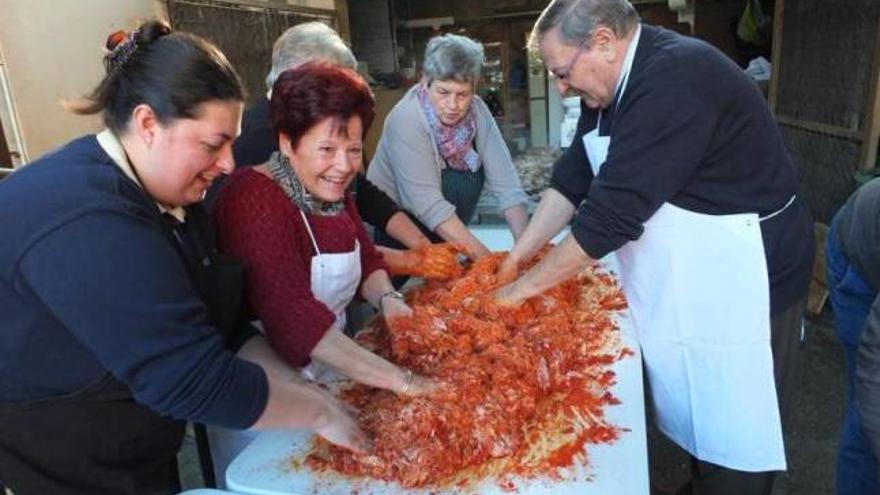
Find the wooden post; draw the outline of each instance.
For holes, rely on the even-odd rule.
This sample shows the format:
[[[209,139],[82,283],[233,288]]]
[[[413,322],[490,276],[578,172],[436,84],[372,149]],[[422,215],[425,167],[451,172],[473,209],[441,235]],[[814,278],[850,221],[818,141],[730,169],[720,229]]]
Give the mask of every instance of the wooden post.
[[[880,18],[878,18],[875,34],[871,71],[869,75],[869,89],[865,109],[865,121],[863,127],[863,139],[859,166],[859,170],[864,172],[875,168],[878,151],[878,140],[880,140]]]
[[[334,0],[337,22],[337,31],[342,39],[346,41],[350,46],[351,42],[351,38],[348,8],[348,0]]]
[[[773,18],[774,25],[773,29],[772,52],[772,70],[770,84],[768,94],[768,100],[771,111],[774,115],[777,115],[777,111],[779,84],[782,62],[781,58],[782,50],[783,25],[784,9],[784,0],[776,0]]]
[[[2,124],[0,121],[0,167],[5,168],[13,168],[13,161],[8,148]]]

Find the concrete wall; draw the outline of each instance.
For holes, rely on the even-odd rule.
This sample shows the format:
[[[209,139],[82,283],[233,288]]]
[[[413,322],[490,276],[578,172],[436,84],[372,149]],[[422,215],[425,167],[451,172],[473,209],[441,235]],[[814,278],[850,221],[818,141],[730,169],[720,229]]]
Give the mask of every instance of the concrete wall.
[[[160,16],[164,10],[164,3],[159,0],[0,0],[0,46],[9,79],[12,102],[16,110],[23,143],[23,154],[27,159],[32,160],[74,137],[101,128],[98,117],[81,117],[66,112],[58,102],[63,98],[74,97],[88,92],[102,77],[103,69],[101,61],[103,45],[107,35],[116,29],[131,29],[140,20]]]

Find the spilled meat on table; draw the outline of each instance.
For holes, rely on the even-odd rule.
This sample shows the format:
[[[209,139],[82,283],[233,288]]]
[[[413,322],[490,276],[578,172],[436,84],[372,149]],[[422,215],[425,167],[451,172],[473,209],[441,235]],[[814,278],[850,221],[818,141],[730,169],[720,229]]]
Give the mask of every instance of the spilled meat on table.
[[[396,482],[405,487],[460,486],[492,477],[502,484],[512,484],[511,478],[564,477],[574,463],[589,464],[588,444],[614,442],[624,431],[605,421],[605,408],[620,403],[609,391],[616,380],[611,364],[633,353],[622,346],[614,315],[627,304],[613,276],[594,267],[513,309],[496,306],[491,294],[498,285],[494,273],[506,254],[497,253],[484,257],[467,268],[462,275],[446,281],[431,281],[415,288],[406,296],[414,315],[392,321],[390,326],[378,323],[357,338],[364,346],[422,375],[434,378],[443,383],[438,392],[425,397],[404,397],[358,385],[340,391],[341,397],[359,410],[359,423],[376,444],[370,454],[358,454],[332,445],[316,437],[306,463],[313,469]]]

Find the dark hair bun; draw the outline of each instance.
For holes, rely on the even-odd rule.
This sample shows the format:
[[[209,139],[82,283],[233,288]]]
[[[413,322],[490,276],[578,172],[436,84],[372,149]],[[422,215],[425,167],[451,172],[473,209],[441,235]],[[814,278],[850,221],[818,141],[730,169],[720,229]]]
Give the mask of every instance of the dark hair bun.
[[[142,23],[134,32],[121,31],[110,34],[106,41],[107,52],[104,57],[106,75],[92,92],[83,98],[64,103],[68,109],[79,114],[91,114],[103,112],[104,124],[116,133],[124,132],[133,110],[138,104],[148,104],[162,123],[179,118],[194,118],[200,104],[212,100],[228,100],[243,101],[244,95],[240,79],[228,61],[216,47],[200,37],[184,32],[174,32],[166,22],[151,20]]]
[[[105,67],[109,75],[116,75],[139,48],[143,49],[159,39],[171,33],[171,27],[165,22],[152,20],[141,24],[137,31],[133,32],[117,31],[109,35],[105,45],[108,51],[105,57]]]
[[[141,46],[150,44],[156,40],[171,33],[172,31],[171,27],[163,21],[153,20],[141,24],[137,32],[136,41]]]
[[[147,45],[158,39],[171,33],[172,29],[167,23],[160,21],[149,21],[140,25],[136,32],[127,32],[123,30],[119,30],[112,33],[108,36],[105,45],[106,49],[112,52],[117,49],[120,45],[130,40],[133,34],[135,41],[138,45]]]

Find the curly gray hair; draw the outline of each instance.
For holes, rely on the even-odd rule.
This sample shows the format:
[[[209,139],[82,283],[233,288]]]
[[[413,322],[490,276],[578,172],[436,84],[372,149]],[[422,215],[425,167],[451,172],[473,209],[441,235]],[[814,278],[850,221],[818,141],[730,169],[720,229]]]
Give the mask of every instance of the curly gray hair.
[[[583,46],[587,49],[591,48],[590,37],[599,25],[607,26],[619,37],[623,37],[631,32],[641,18],[631,3],[627,0],[553,0],[545,9],[536,22],[529,37],[528,46],[530,52],[540,57],[538,46],[545,33],[558,26],[562,42],[571,46]]]
[[[285,31],[276,41],[273,47],[272,60],[272,67],[266,78],[267,87],[271,90],[275,82],[282,72],[311,61],[320,60],[327,61],[356,70],[357,64],[356,59],[349,48],[334,29],[319,21],[313,21],[296,25]]]
[[[468,37],[452,34],[446,34],[431,39],[427,45],[423,67],[423,73],[429,84],[435,80],[454,80],[460,82],[475,82],[480,78],[484,57],[484,50],[482,44]]]

